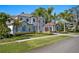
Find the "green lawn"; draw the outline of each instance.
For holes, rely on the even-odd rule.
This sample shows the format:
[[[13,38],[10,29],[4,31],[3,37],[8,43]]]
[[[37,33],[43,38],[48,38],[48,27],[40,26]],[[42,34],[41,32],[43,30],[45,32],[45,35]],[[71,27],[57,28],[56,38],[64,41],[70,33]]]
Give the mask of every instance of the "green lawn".
[[[0,39],[0,43],[5,42],[9,42],[17,40],[21,40],[31,38],[44,36],[51,35],[49,34],[27,34],[19,36],[14,36],[10,38]]]
[[[19,52],[27,52],[31,50],[32,49],[33,49],[47,45],[55,43],[61,40],[63,40],[71,37],[63,35],[62,35],[61,36],[49,37],[51,38],[38,39],[28,41],[17,43],[12,43],[1,45],[0,46],[0,52],[14,52],[12,53]]]

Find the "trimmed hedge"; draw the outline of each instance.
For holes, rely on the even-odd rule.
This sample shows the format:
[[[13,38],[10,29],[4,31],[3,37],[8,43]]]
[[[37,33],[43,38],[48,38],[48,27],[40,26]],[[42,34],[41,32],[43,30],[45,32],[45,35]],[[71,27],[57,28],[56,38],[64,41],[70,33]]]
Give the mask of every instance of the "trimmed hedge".
[[[30,34],[42,34],[47,35],[51,35],[52,33],[41,32],[37,33],[39,32],[17,32],[19,33],[15,33],[15,35],[19,35]]]

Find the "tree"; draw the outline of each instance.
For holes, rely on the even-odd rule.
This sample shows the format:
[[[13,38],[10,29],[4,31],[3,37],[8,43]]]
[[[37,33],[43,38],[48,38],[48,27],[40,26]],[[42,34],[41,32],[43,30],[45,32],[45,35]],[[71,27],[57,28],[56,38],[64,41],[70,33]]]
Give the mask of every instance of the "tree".
[[[65,21],[63,21],[64,25],[64,32],[66,32],[66,22],[67,21],[71,21],[71,17],[74,16],[66,10],[63,12],[59,14],[61,15],[59,15],[62,19],[67,20]]]
[[[31,14],[34,16],[38,19],[40,17],[46,18],[45,17],[45,10],[46,12],[45,8],[41,8],[41,7],[37,9]],[[37,27],[39,33],[39,24],[37,24]],[[38,21],[39,23],[39,20]]]
[[[42,17],[44,18],[46,23],[51,21],[53,17],[52,12],[53,12],[53,8],[51,7],[47,8],[49,9],[41,8],[41,7],[37,9],[31,14],[35,15],[33,16]]]
[[[6,22],[8,19],[9,17],[10,19],[10,15],[9,15],[5,13],[1,12],[0,15],[0,22],[4,22],[2,23],[6,24]]]
[[[46,14],[47,16],[47,20],[48,18],[47,22],[50,22],[52,20],[53,14],[52,16],[53,8],[51,7],[50,6],[47,10]]]
[[[18,32],[18,29],[21,23],[19,19],[15,19],[13,24],[16,29],[16,32]]]
[[[6,22],[10,16],[8,14],[1,12],[0,15],[0,37],[3,37],[1,36],[7,35],[10,30],[7,26],[6,23]]]
[[[4,25],[6,24],[0,23],[0,36],[3,37],[7,36],[9,33],[10,29],[6,26]]]
[[[40,17],[44,17],[45,10],[46,9],[41,7],[37,9],[32,13],[34,16]]]
[[[53,13],[52,13],[54,8],[52,7],[48,7],[50,8],[45,9],[44,14],[44,16],[46,23],[48,22],[52,22],[51,21],[53,18]]]

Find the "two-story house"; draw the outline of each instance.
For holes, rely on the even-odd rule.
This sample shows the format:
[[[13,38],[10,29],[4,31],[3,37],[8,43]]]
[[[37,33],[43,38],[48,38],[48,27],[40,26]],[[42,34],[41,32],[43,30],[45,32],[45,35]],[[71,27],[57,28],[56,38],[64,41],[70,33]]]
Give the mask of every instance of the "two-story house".
[[[20,14],[16,16],[12,16],[10,21],[7,21],[6,23],[11,30],[10,34],[15,34],[17,32],[44,32],[45,30],[45,19],[42,17],[37,17],[30,14],[20,13],[22,14]],[[16,26],[13,25],[15,20],[19,20],[20,21],[20,25],[19,25],[17,30],[16,31]]]

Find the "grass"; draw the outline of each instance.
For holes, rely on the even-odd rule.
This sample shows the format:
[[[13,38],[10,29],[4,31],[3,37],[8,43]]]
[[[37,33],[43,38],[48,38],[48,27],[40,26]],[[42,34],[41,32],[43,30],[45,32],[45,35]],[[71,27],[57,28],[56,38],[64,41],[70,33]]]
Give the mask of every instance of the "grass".
[[[79,32],[76,33],[76,32],[70,34],[79,35]]]
[[[10,53],[14,52],[12,53],[21,52],[28,52],[32,50],[33,49],[47,45],[55,43],[61,40],[63,40],[69,38],[68,36],[62,35],[61,36],[51,37],[50,38],[38,39],[28,41],[17,43],[12,43],[1,45],[0,46],[0,52],[3,53],[3,52],[6,53],[6,52]]]
[[[26,34],[24,35],[18,36],[14,36],[10,38],[1,39],[0,42],[0,43],[5,42],[11,42],[12,41],[25,39],[31,38],[44,36],[48,35],[50,34]]]

